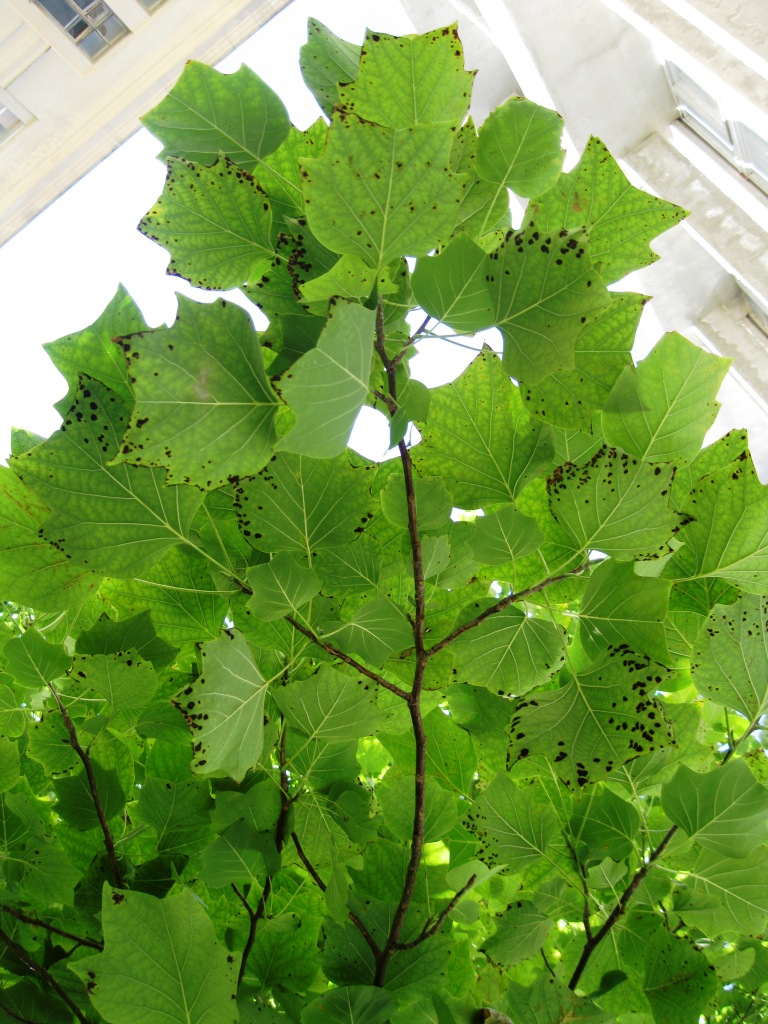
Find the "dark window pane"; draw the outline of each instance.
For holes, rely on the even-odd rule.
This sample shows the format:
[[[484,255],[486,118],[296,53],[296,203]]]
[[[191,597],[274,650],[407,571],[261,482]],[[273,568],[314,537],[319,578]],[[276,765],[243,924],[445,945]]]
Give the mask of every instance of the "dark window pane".
[[[96,30],[93,30],[79,42],[79,48],[84,52],[93,60],[100,55],[108,48],[109,44]]]
[[[62,26],[66,28],[76,16],[76,10],[65,0],[38,0],[40,6],[53,18]]]

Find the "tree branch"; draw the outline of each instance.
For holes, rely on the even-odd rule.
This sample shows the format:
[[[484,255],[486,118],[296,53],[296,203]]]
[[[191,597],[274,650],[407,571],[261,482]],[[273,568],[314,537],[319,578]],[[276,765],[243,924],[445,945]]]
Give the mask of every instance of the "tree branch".
[[[99,951],[103,951],[103,944],[95,940],[73,934],[58,928],[38,918],[29,916],[18,910],[2,903],[0,906],[0,911],[9,914],[18,920],[36,927],[41,927],[50,932],[71,940],[77,944],[95,949]]]
[[[464,895],[469,891],[476,881],[476,876],[474,873],[465,884],[452,898],[432,924],[428,921],[416,939],[406,943],[397,943],[396,947],[397,951],[411,949],[416,947],[433,936],[438,932]]]
[[[299,839],[295,831],[290,834],[296,850],[296,851],[304,866],[310,875],[323,893],[327,892],[327,886],[319,875],[316,870],[307,857],[302,847]],[[374,957],[378,957],[381,954],[378,946],[360,919],[352,912],[348,910],[348,917],[352,923],[356,926],[373,953]]]
[[[402,689],[379,674],[369,669],[330,643],[324,641],[313,632],[310,628],[306,627],[290,616],[286,616],[286,621],[294,628],[323,650],[335,657],[402,699],[407,700],[409,696],[408,692]]]
[[[124,888],[125,886],[113,839],[99,794],[90,758],[88,754],[80,744],[74,724],[53,685],[49,682],[48,687],[56,702],[69,736],[70,745],[83,763],[92,799],[103,835],[108,860],[113,878],[113,883],[116,888]]]
[[[432,317],[428,314],[422,323],[403,346],[390,363],[395,370],[405,356],[407,352],[415,343],[418,338],[426,328]]]
[[[406,697],[412,724],[415,744],[414,790],[414,815],[411,838],[411,850],[401,896],[394,913],[385,947],[376,958],[374,985],[383,987],[389,963],[397,950],[400,936],[414,894],[424,846],[426,786],[426,752],[427,740],[421,713],[421,695],[427,660],[424,644],[425,617],[425,585],[422,549],[418,525],[414,472],[409,448],[402,439],[398,445],[403,472],[407,508],[414,590],[414,614],[412,622],[415,663],[412,690]],[[396,367],[388,358],[386,352],[382,301],[379,297],[376,321],[375,347],[385,369],[391,399],[397,401]]]
[[[594,951],[624,913],[632,897],[654,864],[661,856],[678,830],[678,826],[673,825],[664,836],[656,849],[650,854],[648,858],[635,874],[608,917],[598,931],[588,938],[579,960],[568,984],[569,989],[575,989]]]
[[[38,1022],[34,1021],[30,1018],[23,1017],[10,1009],[4,1002],[0,1001],[0,1009],[7,1015],[10,1020],[21,1022],[21,1024],[38,1024]]]
[[[575,848],[566,834],[564,838],[567,846],[576,866],[581,881],[584,900],[582,918],[586,937],[588,942],[592,940],[592,930],[590,920],[590,899],[585,866],[579,859]]]
[[[62,987],[50,973],[10,937],[7,933],[0,929],[0,938],[12,953],[59,996],[81,1024],[89,1024],[87,1018]]]
[[[242,981],[245,973],[247,962],[255,941],[258,922],[265,916],[267,903],[271,894],[273,875],[267,875],[256,909],[253,909],[246,895],[232,882],[232,889],[247,911],[249,918],[249,931],[243,951],[238,977],[238,986]],[[282,852],[286,837],[291,803],[289,795],[289,780],[286,768],[286,735],[287,731],[284,727],[280,741],[279,754],[281,807],[275,828],[275,843],[278,853]]]
[[[532,594],[537,593],[554,584],[575,575],[581,574],[592,564],[588,561],[568,572],[553,576],[521,591],[512,593],[503,598],[479,614],[473,619],[455,628],[450,634],[427,649],[425,653],[428,659],[450,644],[460,636],[474,628],[491,616],[497,614],[514,603],[523,600]]]

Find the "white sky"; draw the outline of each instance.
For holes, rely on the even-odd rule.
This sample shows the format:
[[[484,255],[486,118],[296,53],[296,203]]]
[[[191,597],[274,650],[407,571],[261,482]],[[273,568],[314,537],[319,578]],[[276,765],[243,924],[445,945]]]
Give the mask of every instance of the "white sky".
[[[154,158],[160,146],[143,128],[0,249],[0,279],[3,283],[3,331],[0,341],[3,373],[0,377],[0,460],[9,454],[11,426],[24,427],[47,437],[61,422],[52,405],[67,391],[63,380],[40,345],[81,329],[97,319],[121,281],[139,305],[150,327],[174,321],[177,290],[196,295],[202,301],[212,301],[211,292],[196,292],[178,278],[165,276],[168,253],[139,233],[136,226],[162,190],[166,168]],[[306,39],[306,19],[317,17],[342,37],[360,42],[366,25],[399,35],[415,29],[396,0],[384,3],[367,0],[296,0],[217,66],[227,73],[246,63],[271,85],[285,102],[294,123],[302,129],[314,121],[320,110],[302,82],[297,52]],[[436,342],[420,345],[422,355],[411,364],[415,374],[433,386],[457,376],[472,354],[456,347],[436,358]],[[364,408],[361,423],[352,440],[368,457],[380,457],[386,445],[386,425],[382,415]],[[636,358],[646,353],[661,333],[651,308],[647,306],[635,352]],[[743,416],[724,413],[712,435],[717,436]],[[733,411],[745,402],[740,388],[727,403]],[[266,323],[259,311],[248,303],[258,329]],[[621,288],[631,288],[634,282],[626,278]],[[488,332],[491,344],[498,332]]]

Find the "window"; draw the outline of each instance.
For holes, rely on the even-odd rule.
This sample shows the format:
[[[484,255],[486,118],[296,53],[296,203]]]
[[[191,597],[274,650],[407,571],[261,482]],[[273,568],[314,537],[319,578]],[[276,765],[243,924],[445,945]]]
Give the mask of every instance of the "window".
[[[22,126],[23,122],[17,115],[0,101],[0,144],[6,140],[12,133]]]
[[[721,113],[719,101],[673,63],[667,63],[666,68],[673,94],[677,102],[679,111],[683,119],[696,131],[720,151],[730,154],[733,145],[728,123]]]
[[[735,110],[723,110],[720,100],[673,63],[666,63],[666,70],[681,117],[695,132],[729,161],[739,173],[753,181],[762,190],[768,193],[768,133],[760,134],[755,125],[748,125],[728,114],[735,114]]]
[[[747,305],[747,318],[756,326],[768,337],[768,311],[758,299],[752,293],[745,289],[742,289]]]
[[[66,31],[78,47],[92,60],[97,58],[113,43],[127,33],[127,28],[107,4],[99,0],[36,0],[37,4]]]

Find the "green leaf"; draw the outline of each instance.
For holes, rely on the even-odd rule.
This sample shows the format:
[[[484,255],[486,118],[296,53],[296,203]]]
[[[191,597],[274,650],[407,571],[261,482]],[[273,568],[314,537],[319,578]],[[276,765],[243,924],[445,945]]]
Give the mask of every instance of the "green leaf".
[[[513,981],[509,985],[506,995],[508,1004],[514,1008],[516,1024],[562,1024],[569,1021],[587,1021],[591,1024],[609,1024],[613,1020],[612,1016],[602,1013],[594,1004],[579,999],[557,978],[544,975],[527,988]],[[503,1015],[500,1019],[500,1024],[507,1024]]]
[[[3,653],[7,669],[13,676],[19,685],[38,689],[64,675],[73,661],[62,646],[50,643],[35,629],[27,629],[22,636],[11,639],[4,647]]]
[[[606,644],[617,646],[623,643],[665,665],[671,664],[666,637],[665,624],[671,587],[667,581],[636,576],[633,563],[608,559],[593,570],[582,600],[579,616],[581,641],[588,656],[595,658]]]
[[[388,991],[370,986],[345,986],[333,990],[315,999],[304,1008],[301,1017],[302,1024],[386,1024],[397,1005],[395,997]]]
[[[192,765],[193,770],[206,774],[222,771],[240,783],[249,770],[256,767],[261,756],[264,737],[264,704],[268,685],[257,668],[251,649],[242,633],[224,632],[220,638],[203,646],[201,650],[202,675],[185,692],[184,706],[191,723],[195,740],[195,755]]]
[[[499,186],[511,189],[521,197],[539,196],[553,186],[560,174],[564,153],[560,146],[563,124],[560,114],[517,96],[512,96],[487,117],[478,131],[477,167],[480,177]]]
[[[606,779],[610,773],[637,756],[662,748],[672,741],[660,704],[653,698],[656,689],[665,689],[666,670],[623,646],[607,650],[599,661],[582,671],[577,671],[558,689],[539,693],[517,704],[515,716],[510,725],[511,740],[509,755],[509,763],[535,755],[543,755],[551,764],[558,777],[571,786],[581,786]]]
[[[137,399],[116,462],[167,468],[169,484],[190,483],[204,490],[224,486],[231,477],[256,473],[269,460],[276,437],[274,422],[279,402],[265,374],[260,346],[247,312],[223,300],[206,306],[179,295],[179,312],[172,328],[151,332],[123,343]]]
[[[339,546],[324,547],[318,554],[314,567],[323,582],[323,591],[337,595],[363,593],[376,589],[381,571],[382,559],[381,547],[375,539],[363,533],[353,543]]]
[[[324,634],[334,643],[338,642],[342,649],[359,654],[373,665],[382,665],[390,656],[399,652],[412,644],[413,636],[410,626],[402,611],[389,599],[376,599],[363,605],[350,622],[338,626],[335,631]]]
[[[608,857],[615,861],[622,861],[633,853],[640,828],[640,815],[634,806],[608,789],[596,787],[587,791],[575,810],[570,822],[570,828],[578,853],[583,853],[581,860],[599,862]]]
[[[575,346],[587,319],[605,308],[610,303],[610,295],[592,263],[590,247],[586,237],[580,235],[566,240],[551,232],[539,231],[532,221],[515,235],[509,232],[504,243],[487,257],[490,294],[495,307],[494,320],[504,339],[504,367],[514,377],[533,386],[555,371],[572,369],[575,364]]]
[[[339,97],[338,84],[356,80],[359,70],[361,47],[341,39],[319,21],[313,18],[308,18],[308,42],[300,49],[300,65],[304,81],[317,100],[326,115],[330,117]]]
[[[270,869],[267,873],[272,874],[279,870],[280,862],[271,834],[258,832],[246,821],[237,821],[202,850],[200,878],[205,885],[214,888],[221,888],[256,880],[265,873],[268,860]]]
[[[323,156],[302,162],[305,175],[305,200],[310,228],[321,243],[335,252],[356,255],[378,271],[402,255],[421,256],[448,239],[455,223],[461,198],[461,179],[447,171],[453,135],[449,126],[424,124],[400,131],[361,121],[354,115],[334,117]]]
[[[678,334],[666,334],[636,369],[630,366],[625,368],[604,405],[601,423],[603,432],[609,443],[645,460],[688,462],[700,451],[705,434],[715,420],[720,406],[715,397],[730,364],[728,359],[708,354]]]
[[[467,826],[480,844],[480,859],[490,867],[506,865],[513,874],[545,858],[558,835],[558,824],[556,815],[537,786],[530,785],[520,789],[505,772],[500,772],[494,779],[466,816]]]
[[[717,704],[736,709],[751,722],[756,722],[768,707],[768,624],[765,598],[747,594],[731,605],[715,605],[700,633],[691,657],[691,673],[701,693]]]
[[[519,901],[504,913],[497,925],[496,930],[485,943],[482,951],[495,963],[502,967],[510,967],[524,960],[536,956],[546,940],[553,922],[529,901]]]
[[[461,636],[453,645],[455,681],[486,687],[494,692],[521,695],[552,678],[565,662],[565,633],[561,627],[552,622],[528,617],[522,609],[511,606],[485,619],[480,625]]]
[[[69,964],[70,968],[84,983],[89,982],[90,1001],[105,1019],[116,1024],[217,1024],[236,1024],[238,1018],[234,1004],[236,971],[216,937],[213,926],[202,904],[187,890],[161,900],[144,893],[113,890],[105,885],[103,901],[104,952]]]
[[[684,546],[665,569],[665,576],[679,581],[711,576],[726,580],[753,594],[762,594],[768,587],[768,488],[760,483],[748,453],[743,453],[743,457],[736,463],[699,480],[684,504],[693,519],[681,529],[680,538]]]
[[[41,535],[42,524],[50,517],[50,509],[38,499],[9,468],[0,465],[0,589],[7,598],[43,611],[58,611],[79,605],[99,584],[98,576],[76,564],[72,564],[60,550]]]
[[[377,796],[384,822],[398,840],[405,840],[412,832],[414,817],[414,776],[399,776],[392,781],[386,780],[377,787]],[[424,813],[424,842],[435,842],[449,833],[457,821],[458,808],[456,795],[440,786],[435,780],[427,777]]]
[[[583,550],[598,550],[619,560],[630,560],[644,556],[656,556],[667,551],[667,543],[679,528],[680,518],[669,507],[667,499],[672,473],[670,468],[652,467],[616,449],[603,445],[590,461],[580,465],[569,462],[557,469],[547,482],[552,515]]]
[[[450,516],[453,505],[452,496],[449,492],[443,479],[436,476],[425,476],[414,480],[414,486],[420,530],[444,530],[450,526]],[[399,472],[390,476],[385,487],[381,490],[381,507],[384,515],[390,523],[402,529],[407,529],[409,524],[408,509],[403,475]]]
[[[378,707],[375,692],[367,680],[347,675],[324,665],[310,678],[275,688],[271,695],[289,723],[311,738],[321,739],[327,742],[343,742],[357,737],[373,735],[385,725],[389,716]]]
[[[643,990],[650,1004],[655,1024],[690,1024],[692,1011],[705,1012],[716,992],[716,979],[714,969],[688,939],[660,931],[651,940],[645,955],[645,974]]]
[[[100,590],[100,598],[119,616],[135,615],[149,609],[159,638],[177,646],[189,642],[204,642],[218,636],[227,608],[227,599],[213,585],[208,562],[192,549],[184,547],[170,549],[150,570],[137,579],[105,581]]]
[[[147,326],[138,307],[121,283],[116,293],[99,318],[90,326],[75,334],[68,335],[43,346],[56,367],[66,379],[69,388],[66,396],[56,403],[57,409],[63,416],[76,399],[80,374],[84,373],[100,381],[125,402],[131,404],[133,400],[127,368],[119,347],[114,341],[146,330]]]
[[[53,787],[57,797],[56,813],[76,829],[84,831],[100,827],[100,819],[96,809],[89,778],[83,768],[78,773],[56,780]],[[125,806],[127,795],[123,789],[117,772],[113,769],[105,769],[93,762],[91,768],[100,803],[107,821],[120,814]]]
[[[684,765],[679,766],[674,777],[662,787],[661,804],[668,817],[700,845],[725,857],[746,856],[756,847],[767,842],[766,813],[768,809],[768,790],[757,782],[744,761],[734,760],[704,775],[694,772]]]
[[[120,652],[135,651],[143,660],[151,662],[158,671],[167,666],[172,660],[176,651],[156,635],[149,611],[143,611],[133,617],[114,622],[104,614],[91,628],[80,633],[76,645],[76,652],[81,655],[116,654]]]
[[[315,151],[321,149],[327,133],[327,126],[323,117],[319,119],[304,132],[292,126],[287,137],[277,150],[261,161],[256,176],[260,185],[267,193],[272,210],[272,229],[278,240],[281,233],[285,231],[287,218],[303,218],[304,210],[300,158],[317,155]]]
[[[235,163],[247,170],[254,170],[262,159],[280,145],[289,131],[289,119],[282,101],[248,66],[242,65],[234,74],[224,74],[211,67],[195,61],[188,61],[180,78],[161,103],[141,119],[144,126],[165,144],[160,158],[181,157],[204,164],[213,164],[222,153]]]
[[[348,84],[339,88],[340,106],[363,120],[394,129],[407,129],[419,125],[448,122],[458,125],[463,121],[468,111],[474,72],[464,72],[463,51],[456,25],[433,30],[420,35],[394,36],[367,30],[362,49],[358,75]]]
[[[134,650],[123,653],[84,655],[75,657],[70,674],[78,689],[86,688],[103,698],[106,705],[99,710],[111,727],[119,732],[126,732],[136,725],[143,710],[149,705],[158,687],[158,680],[151,663],[141,661]]]
[[[45,536],[66,555],[96,571],[115,576],[131,577],[154,564],[166,550],[187,538],[192,518],[202,502],[202,494],[191,488],[164,487],[164,471],[109,463],[119,452],[128,414],[123,402],[98,381],[82,377],[77,399],[59,432],[29,452],[13,460],[13,467],[21,479],[55,510],[44,526]]]
[[[768,869],[768,850],[759,848],[744,857],[731,857],[706,849],[701,849],[695,859],[686,868],[686,883],[694,895],[689,904],[681,901],[679,912],[684,919],[713,937],[722,933],[735,932],[755,935],[763,932],[768,922],[768,894],[763,880]]]
[[[561,176],[553,189],[534,203],[531,213],[536,229],[542,234],[556,235],[561,231],[571,238],[576,238],[587,228],[591,257],[597,271],[606,283],[611,283],[653,262],[658,258],[651,250],[648,243],[657,235],[675,225],[686,215],[684,210],[638,189],[631,185],[602,142],[592,136],[588,142],[580,161],[572,171]]]
[[[358,257],[351,255],[342,255],[328,272],[306,282],[300,290],[306,302],[325,306],[331,298],[354,299],[368,299],[377,283],[381,293],[392,290],[392,284],[388,283],[386,274],[377,279],[376,272]]]
[[[275,621],[290,613],[296,615],[303,606],[319,593],[321,584],[315,572],[310,568],[301,565],[295,556],[286,552],[279,552],[267,563],[250,568],[247,574],[248,583],[253,593],[248,603],[255,613],[265,621]]]
[[[373,349],[375,312],[359,305],[343,301],[333,305],[316,346],[300,358],[280,379],[280,393],[296,414],[297,422],[275,445],[275,449],[318,458],[332,458],[344,452],[354,423],[367,395]]]
[[[610,392],[624,368],[632,365],[631,352],[641,314],[648,298],[637,294],[611,292],[611,303],[589,318],[575,341],[573,370],[562,370],[544,377],[535,387],[528,388],[525,395],[529,412],[559,426],[587,431],[591,430],[594,413],[602,408]]]
[[[150,825],[155,832],[157,853],[177,855],[197,850],[208,842],[210,829],[210,813],[213,807],[208,784],[194,781],[170,781],[147,775],[144,781],[138,802],[133,809],[132,816],[136,822]]]
[[[544,534],[534,518],[523,514],[511,505],[476,519],[474,533],[470,543],[473,555],[480,562],[491,565],[501,565],[525,556],[538,549],[544,540]]]
[[[319,460],[287,453],[278,455],[252,480],[245,480],[236,487],[236,508],[244,535],[256,549],[267,551],[293,550],[308,557],[315,551],[328,546],[350,543],[357,538],[373,515],[375,506],[370,494],[372,466],[352,467],[345,453],[332,460]]]
[[[509,379],[497,357],[489,351],[482,351],[457,380],[432,391],[429,422],[422,429],[422,443],[413,450],[413,457],[420,473],[450,480],[454,502],[461,508],[472,509],[496,502],[510,502],[537,474],[550,465],[553,451],[549,429],[526,414],[518,389]]]
[[[458,332],[471,333],[493,326],[495,307],[487,284],[488,264],[484,251],[462,232],[448,244],[438,255],[425,257],[417,261],[412,280],[414,296],[419,305],[433,316]]]
[[[171,255],[168,273],[184,278],[199,288],[226,290],[257,279],[269,269],[275,255],[271,239],[272,213],[266,194],[251,174],[224,157],[210,168],[181,159],[171,159],[164,191],[139,225],[142,232],[168,250]]]

